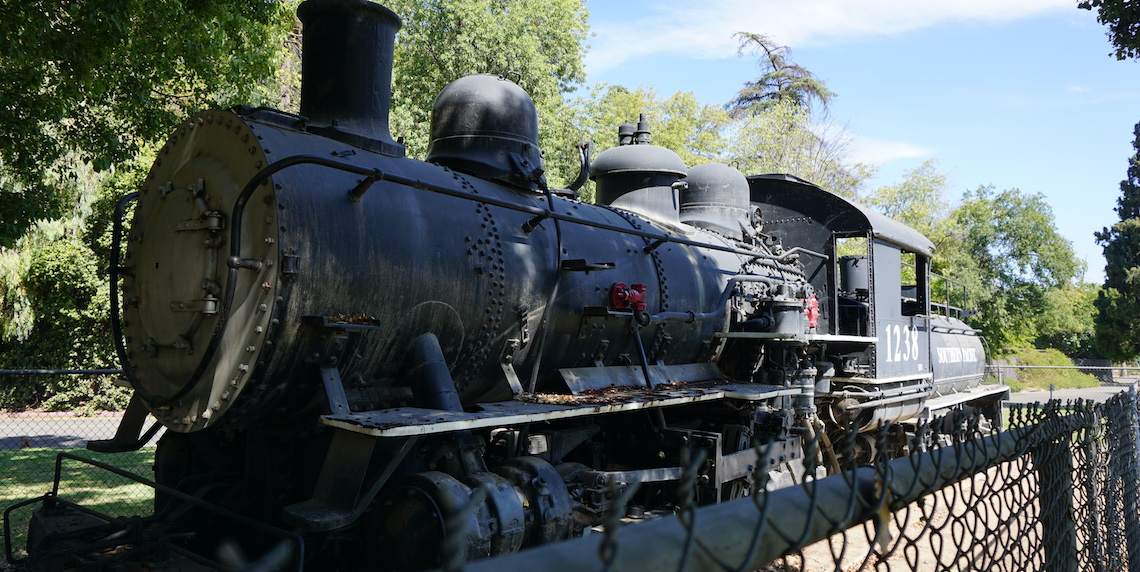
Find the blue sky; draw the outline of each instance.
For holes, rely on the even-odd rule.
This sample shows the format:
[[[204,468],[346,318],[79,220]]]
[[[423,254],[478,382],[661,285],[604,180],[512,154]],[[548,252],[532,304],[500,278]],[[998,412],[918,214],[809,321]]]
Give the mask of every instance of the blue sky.
[[[1115,60],[1104,29],[1091,12],[1077,9],[1075,0],[951,0],[947,2],[916,2],[912,0],[796,0],[706,0],[699,2],[668,0],[587,0],[593,37],[586,61],[589,82],[655,87],[663,97],[678,91],[691,91],[705,104],[722,104],[758,72],[754,59],[737,57],[733,31],[763,33],[792,48],[794,61],[816,74],[838,95],[830,109],[831,120],[853,135],[852,158],[880,166],[869,187],[898,183],[905,171],[933,158],[950,180],[952,202],[964,191],[986,185],[1043,194],[1052,208],[1058,228],[1088,265],[1086,281],[1102,282],[1104,261],[1091,233],[1118,220],[1113,210],[1132,150],[1133,126],[1140,121],[1140,62]]]

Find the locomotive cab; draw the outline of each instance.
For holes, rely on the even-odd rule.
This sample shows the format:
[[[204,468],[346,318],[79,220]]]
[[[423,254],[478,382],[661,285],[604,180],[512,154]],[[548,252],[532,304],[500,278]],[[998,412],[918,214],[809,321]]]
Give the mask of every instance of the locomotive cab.
[[[839,425],[855,420],[864,432],[899,422],[916,431],[924,424],[961,409],[980,410],[992,423],[1000,422],[1000,401],[1009,394],[1004,385],[984,384],[984,342],[979,332],[964,323],[964,286],[930,271],[934,244],[919,232],[855,202],[829,192],[809,182],[790,175],[761,175],[749,177],[751,200],[761,211],[765,232],[783,244],[796,244],[825,253],[827,257],[801,260],[823,310],[817,330],[822,354],[835,365],[836,373],[828,391],[817,393],[822,411]]]

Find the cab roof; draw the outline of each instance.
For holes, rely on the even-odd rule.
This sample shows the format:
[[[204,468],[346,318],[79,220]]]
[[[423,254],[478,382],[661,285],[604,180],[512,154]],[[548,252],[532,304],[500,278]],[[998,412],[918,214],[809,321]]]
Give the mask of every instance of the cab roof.
[[[834,232],[869,233],[875,238],[898,246],[905,250],[931,257],[934,249],[933,242],[916,230],[858,203],[825,190],[815,184],[795,176],[786,174],[749,175],[750,197],[751,202],[771,205],[801,213]]]

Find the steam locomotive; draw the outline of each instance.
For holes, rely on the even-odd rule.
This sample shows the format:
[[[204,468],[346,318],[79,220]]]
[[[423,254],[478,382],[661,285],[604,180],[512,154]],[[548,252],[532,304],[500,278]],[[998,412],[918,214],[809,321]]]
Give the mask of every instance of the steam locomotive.
[[[437,567],[449,517],[466,506],[458,551],[471,560],[586,533],[606,520],[616,497],[638,482],[630,513],[669,512],[677,506],[676,485],[690,460],[698,457],[697,502],[710,503],[747,495],[757,486],[784,487],[850,464],[923,446],[922,427],[970,410],[995,421],[1006,387],[983,384],[983,341],[950,304],[932,301],[931,241],[905,226],[791,175],[745,175],[727,165],[686,166],[672,151],[653,145],[647,120],[618,127],[619,145],[592,158],[582,147],[582,175],[567,189],[550,189],[544,177],[535,106],[522,87],[497,76],[471,75],[447,85],[434,103],[427,161],[410,160],[387,126],[393,44],[401,21],[386,8],[361,0],[309,0],[298,8],[304,27],[302,114],[252,107],[200,112],[174,131],[138,192],[122,202],[119,217],[134,203],[129,229],[116,229],[112,311],[119,358],[135,393],[116,438],[88,445],[98,451],[134,450],[165,426],[155,457],[156,517],[161,517],[180,554],[211,556],[218,543],[235,542],[249,554],[268,549],[249,522],[287,531],[303,541],[304,555],[293,554],[305,566],[413,570]],[[85,536],[73,510],[51,502],[33,516],[29,551],[43,568],[68,568],[55,554]],[[587,176],[596,183],[597,205],[574,199]],[[187,499],[208,503],[240,519],[232,525]],[[855,448],[833,446],[853,426]],[[871,437],[886,426],[890,439]]]

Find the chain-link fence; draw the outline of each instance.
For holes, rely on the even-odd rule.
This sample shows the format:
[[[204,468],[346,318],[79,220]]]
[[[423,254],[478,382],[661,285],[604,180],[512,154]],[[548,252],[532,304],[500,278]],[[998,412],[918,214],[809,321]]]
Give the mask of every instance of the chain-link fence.
[[[111,439],[115,434],[122,414],[108,412],[87,416],[77,416],[72,413],[35,411],[0,414],[0,510],[24,500],[40,496],[52,490],[58,453],[70,452],[101,461],[143,476],[151,476],[156,437],[140,450],[127,453],[96,453],[85,448],[88,441]],[[91,470],[87,467],[76,465],[63,465],[60,494],[108,514],[122,516],[146,513],[152,509],[153,490],[112,473]],[[19,539],[25,537],[31,506],[12,514],[12,537]],[[81,376],[104,375],[110,372],[87,370],[52,370],[41,375],[74,375]],[[19,370],[18,375],[32,375],[45,370]],[[0,530],[0,544],[4,534]]]
[[[946,435],[931,435],[931,442],[945,444],[901,459],[881,459],[870,466],[846,467],[841,474],[774,491],[765,490],[763,474],[756,474],[757,485],[750,496],[709,507],[684,506],[675,516],[620,527],[504,557],[467,564],[465,570],[741,570],[891,570],[1114,571],[1140,568],[1140,475],[1136,394],[1129,390],[1103,403],[1054,401],[1009,408],[1006,432],[985,434],[976,423]],[[877,435],[882,443],[889,437],[885,430]]]
[[[915,455],[844,468],[838,475],[768,491],[765,471],[756,471],[750,495],[716,505],[697,507],[691,500],[703,459],[694,457],[681,481],[683,503],[677,514],[638,522],[636,507],[628,507],[635,485],[617,494],[615,517],[600,532],[503,557],[463,564],[446,553],[458,554],[462,542],[444,543],[446,568],[496,572],[503,569],[614,570],[844,570],[927,570],[935,572],[974,570],[1112,571],[1140,568],[1140,425],[1135,391],[1125,391],[1103,403],[1054,401],[1007,407],[1004,432],[992,432],[976,419],[943,434],[930,427]],[[114,474],[77,463],[74,473],[63,473],[60,496],[116,515],[149,512],[152,491]],[[3,495],[31,498],[51,490],[57,447],[8,448]],[[71,420],[51,433],[23,431],[25,438],[57,438],[60,445],[77,445],[85,439],[108,438],[114,429],[88,433],[87,420]],[[135,453],[103,456],[82,452],[148,476],[152,448]],[[41,482],[16,492],[10,475],[39,470]],[[464,537],[462,510],[449,527],[453,539]],[[19,453],[42,453],[41,467],[33,470]],[[891,436],[887,430],[874,433],[882,452]],[[854,438],[833,444],[841,450],[856,446]],[[761,445],[759,466],[767,467],[768,452]],[[27,523],[27,515],[16,515],[10,521]],[[0,435],[20,435],[8,427]],[[48,426],[51,418],[35,420]]]

